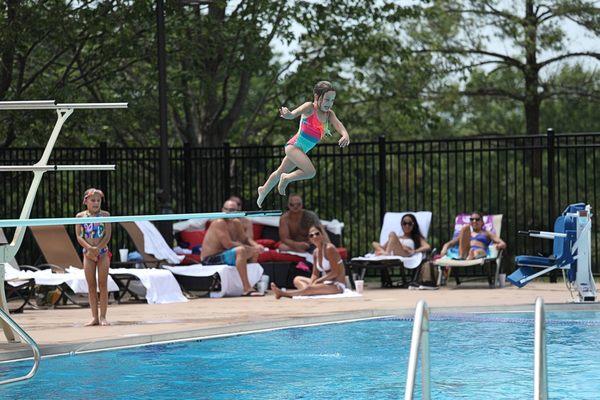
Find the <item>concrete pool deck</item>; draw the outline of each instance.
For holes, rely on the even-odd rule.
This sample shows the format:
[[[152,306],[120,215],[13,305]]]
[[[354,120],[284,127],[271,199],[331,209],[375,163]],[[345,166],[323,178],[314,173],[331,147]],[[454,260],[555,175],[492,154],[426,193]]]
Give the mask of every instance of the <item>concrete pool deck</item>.
[[[352,298],[294,300],[290,299],[276,300],[271,292],[263,298],[229,298],[217,299],[201,298],[182,303],[157,305],[139,304],[110,304],[107,317],[112,326],[83,327],[84,323],[90,320],[90,309],[72,307],[43,310],[26,309],[24,313],[12,315],[14,319],[41,346],[43,355],[57,354],[105,348],[210,336],[315,323],[390,315],[411,315],[417,302],[423,298],[434,312],[518,310],[523,311],[532,311],[536,297],[542,297],[548,305],[569,303],[570,295],[563,283],[554,284],[535,282],[522,289],[511,287],[499,289],[488,289],[486,283],[470,282],[457,287],[452,284],[434,291],[393,289],[380,289],[378,283],[368,283],[362,297]],[[7,343],[3,335],[0,341],[0,361],[30,357],[32,353],[24,343]],[[574,304],[575,309],[600,309],[600,304]]]

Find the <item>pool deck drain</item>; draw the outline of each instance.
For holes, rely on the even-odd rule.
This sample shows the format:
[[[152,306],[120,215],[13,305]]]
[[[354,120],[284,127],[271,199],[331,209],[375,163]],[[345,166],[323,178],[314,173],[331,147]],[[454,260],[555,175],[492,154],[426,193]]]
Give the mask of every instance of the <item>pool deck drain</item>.
[[[27,310],[23,313],[12,316],[40,345],[43,355],[77,353],[109,348],[140,345],[161,342],[195,339],[296,326],[395,315],[411,316],[418,300],[425,299],[434,313],[532,311],[535,297],[543,297],[549,309],[600,310],[600,304],[572,304],[567,290],[563,284],[536,283],[521,289],[510,287],[499,289],[489,289],[480,283],[463,284],[459,287],[451,286],[435,291],[413,291],[398,289],[379,289],[374,282],[365,291],[363,297],[354,298],[294,300],[287,299],[277,300],[271,295],[261,298],[196,299],[183,303],[157,305],[139,304],[109,305],[108,318],[114,325],[106,327],[87,327],[81,326],[90,319],[90,309],[68,308],[49,310]],[[22,343],[4,343],[0,344],[0,361],[29,358],[32,352]]]

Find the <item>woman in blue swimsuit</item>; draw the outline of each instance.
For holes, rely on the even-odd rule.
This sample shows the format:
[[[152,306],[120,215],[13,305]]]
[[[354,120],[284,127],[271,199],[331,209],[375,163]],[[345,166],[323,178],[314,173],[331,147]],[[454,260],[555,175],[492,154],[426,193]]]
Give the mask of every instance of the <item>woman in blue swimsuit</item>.
[[[485,258],[487,255],[488,247],[492,242],[496,244],[496,248],[500,250],[506,248],[506,243],[500,237],[493,233],[483,229],[483,214],[476,211],[471,214],[470,219],[470,224],[463,227],[460,231],[458,236],[450,241],[444,244],[440,254],[443,256],[447,253],[449,249],[457,244],[459,245],[459,254],[461,259],[469,260],[479,258]]]
[[[78,243],[83,247],[83,262],[86,280],[88,287],[88,293],[90,306],[93,318],[86,326],[100,325],[104,326],[109,325],[106,319],[108,300],[108,274],[111,255],[107,246],[111,236],[111,225],[102,223],[88,223],[84,224],[76,225],[76,234]],[[78,217],[89,217],[108,216],[110,215],[107,211],[101,210],[101,204],[104,197],[102,190],[91,188],[84,193],[83,203],[87,209],[75,215]],[[99,289],[100,295],[98,300],[98,291]],[[100,309],[100,314],[98,311],[98,304]]]

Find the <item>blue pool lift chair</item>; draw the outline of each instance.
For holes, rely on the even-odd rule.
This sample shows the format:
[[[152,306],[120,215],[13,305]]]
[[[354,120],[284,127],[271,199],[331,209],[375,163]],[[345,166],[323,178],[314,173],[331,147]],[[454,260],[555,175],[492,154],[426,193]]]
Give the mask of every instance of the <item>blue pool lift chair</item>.
[[[582,202],[567,206],[562,215],[557,218],[554,225],[554,232],[539,231],[533,230],[519,232],[519,234],[553,240],[553,254],[547,257],[540,256],[522,255],[515,258],[516,265],[520,267],[507,278],[511,283],[518,287],[522,287],[534,279],[553,270],[559,269],[566,273],[565,280],[570,290],[574,289],[578,291],[577,302],[594,302],[596,297],[596,289],[591,269],[591,207]]]

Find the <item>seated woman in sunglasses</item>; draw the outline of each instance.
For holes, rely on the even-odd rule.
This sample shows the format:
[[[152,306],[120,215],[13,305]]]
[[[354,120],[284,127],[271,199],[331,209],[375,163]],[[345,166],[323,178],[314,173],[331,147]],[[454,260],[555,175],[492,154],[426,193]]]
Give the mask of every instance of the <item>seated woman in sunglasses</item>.
[[[294,284],[299,290],[292,290],[284,291],[279,288],[272,282],[271,288],[275,294],[276,298],[297,296],[304,295],[317,295],[336,294],[343,293],[345,289],[345,268],[341,259],[334,245],[330,243],[327,235],[322,225],[314,225],[310,227],[308,234],[311,244],[315,246],[313,257],[314,258],[312,274],[310,278],[298,276],[294,280]]]
[[[483,214],[476,211],[471,214],[470,219],[470,225],[466,225],[462,227],[459,233],[455,238],[443,245],[440,255],[445,256],[449,249],[458,244],[459,254],[460,258],[468,260],[480,258],[486,258],[489,246],[492,242],[496,244],[496,248],[500,250],[506,248],[506,243],[495,234],[483,229],[484,224],[483,219]]]
[[[429,251],[431,247],[426,241],[420,232],[419,226],[415,216],[412,214],[405,214],[402,218],[401,223],[403,235],[399,237],[394,231],[390,232],[387,243],[383,245],[377,242],[372,243],[376,255],[396,255],[406,257],[410,257],[416,253]]]

